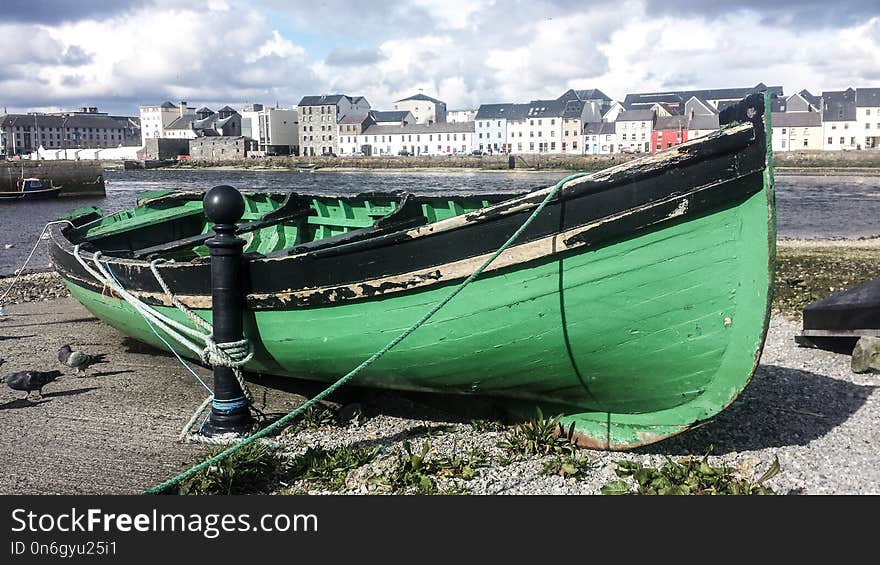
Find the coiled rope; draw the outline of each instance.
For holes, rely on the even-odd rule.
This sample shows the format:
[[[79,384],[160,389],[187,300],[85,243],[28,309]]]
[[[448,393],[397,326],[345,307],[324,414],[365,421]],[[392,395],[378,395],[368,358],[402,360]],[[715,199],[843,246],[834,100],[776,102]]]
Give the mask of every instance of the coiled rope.
[[[92,256],[93,269],[81,256],[79,243],[73,248],[73,255],[83,268],[94,278],[122,298],[146,320],[157,327],[195,354],[207,365],[231,367],[248,403],[252,403],[253,397],[242,374],[241,367],[251,360],[254,354],[252,344],[246,339],[223,343],[216,343],[213,337],[213,326],[187,307],[173,294],[156,267],[162,259],[155,260],[150,263],[151,270],[170,302],[188,318],[196,327],[192,328],[169,317],[156,310],[128,292],[109,269],[109,260],[101,261],[102,253],[98,250]],[[202,345],[197,344],[194,340],[200,341]]]
[[[533,222],[546,206],[569,181],[588,175],[590,173],[578,173],[566,177],[558,182],[524,222],[501,246],[468,277],[417,321],[398,336],[348,373],[340,378],[317,395],[265,428],[198,464],[147,490],[142,494],[149,495],[159,494],[230,456],[240,449],[280,428],[309,408],[337,390],[396,346],[429,320],[472,282],[513,243]]]

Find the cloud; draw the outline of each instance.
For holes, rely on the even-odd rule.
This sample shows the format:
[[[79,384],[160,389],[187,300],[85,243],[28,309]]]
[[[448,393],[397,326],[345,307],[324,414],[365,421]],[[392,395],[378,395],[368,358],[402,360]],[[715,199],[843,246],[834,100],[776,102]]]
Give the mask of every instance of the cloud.
[[[384,58],[381,52],[376,48],[366,49],[350,48],[342,46],[333,49],[323,62],[327,65],[337,67],[344,67],[374,64],[380,62]]]
[[[93,18],[101,19],[138,8],[147,8],[153,3],[149,0],[114,0],[110,2],[103,0],[38,0],[4,0],[2,12],[3,22],[22,22],[39,23],[48,25]]]
[[[135,114],[137,105],[180,99],[213,106],[251,102],[294,104],[304,95],[336,92],[366,96],[374,108],[389,109],[395,100],[420,92],[443,99],[453,109],[493,102],[521,102],[558,96],[568,88],[598,88],[620,100],[627,92],[765,84],[785,86],[786,92],[878,85],[880,73],[880,22],[874,2],[839,2],[830,8],[812,0],[765,2],[746,0],[724,8],[675,0],[629,0],[610,6],[566,0],[515,0],[481,2],[472,0],[417,0],[390,4],[380,0],[361,0],[353,10],[348,0],[326,0],[303,6],[279,0],[250,3],[243,0],[156,0],[108,4],[93,2],[56,2],[56,14],[46,14],[42,4],[26,14],[25,3],[14,0],[0,27],[0,52],[17,54],[0,68],[0,104],[18,108],[95,105]]]

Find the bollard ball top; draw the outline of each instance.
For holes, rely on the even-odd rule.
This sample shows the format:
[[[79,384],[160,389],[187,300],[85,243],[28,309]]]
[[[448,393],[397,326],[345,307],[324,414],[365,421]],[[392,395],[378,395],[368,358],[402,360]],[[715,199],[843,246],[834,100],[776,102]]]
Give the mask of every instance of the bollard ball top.
[[[231,186],[225,185],[212,187],[205,195],[203,201],[203,207],[206,218],[210,221],[216,224],[233,224],[239,221],[244,213],[245,207],[244,199],[238,190]]]

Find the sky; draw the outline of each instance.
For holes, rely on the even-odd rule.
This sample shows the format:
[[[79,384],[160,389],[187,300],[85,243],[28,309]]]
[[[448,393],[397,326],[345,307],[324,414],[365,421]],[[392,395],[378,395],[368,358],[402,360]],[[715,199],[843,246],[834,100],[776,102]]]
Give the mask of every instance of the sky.
[[[448,109],[475,108],[482,103],[518,102],[557,97],[566,90],[596,88],[621,101],[627,93],[780,84],[786,93],[880,86],[880,13],[876,1],[744,0],[723,4],[682,0],[583,1],[555,0],[408,0],[402,3],[371,0],[248,1],[240,0],[3,0],[0,34],[0,112],[53,111],[92,106],[116,114],[137,115],[137,106],[187,100],[191,106],[238,106],[250,102],[291,107],[305,95],[338,93],[365,96],[374,109],[392,109],[394,101],[420,92],[446,101]]]

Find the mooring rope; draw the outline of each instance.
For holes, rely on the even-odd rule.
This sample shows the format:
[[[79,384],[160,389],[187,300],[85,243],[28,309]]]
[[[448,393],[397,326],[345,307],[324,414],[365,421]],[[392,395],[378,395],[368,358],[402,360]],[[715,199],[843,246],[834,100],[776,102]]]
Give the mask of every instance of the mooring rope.
[[[193,476],[199,472],[225,459],[240,449],[280,428],[307,409],[327,397],[352,379],[396,346],[428,321],[474,280],[507,249],[512,245],[563,187],[569,181],[589,175],[589,173],[577,173],[566,177],[558,182],[524,222],[497,251],[479,266],[474,272],[428,312],[398,336],[352,370],[312,398],[273,423],[245,439],[238,442],[221,452],[159,484],[147,490],[142,494],[149,495],[160,494],[169,488]]]
[[[249,404],[254,400],[240,369],[253,358],[254,352],[251,342],[246,339],[223,343],[216,343],[213,337],[213,326],[184,305],[172,292],[156,268],[157,261],[150,262],[151,270],[171,303],[198,327],[192,328],[169,317],[143,302],[126,290],[116,276],[109,269],[109,260],[105,259],[106,265],[101,262],[102,253],[98,250],[93,254],[92,261],[94,268],[90,267],[80,253],[80,247],[78,243],[73,250],[73,255],[83,268],[94,278],[117,294],[147,321],[158,327],[170,337],[197,355],[205,363],[212,366],[223,366],[231,368]],[[203,347],[196,343],[191,338],[201,340]]]
[[[27,258],[20,268],[15,271],[15,276],[7,289],[0,298],[0,318],[4,317],[3,307],[4,301],[14,288],[38,248],[40,243],[44,238],[46,231],[51,225],[60,224],[68,224],[71,226],[75,227],[71,221],[67,220],[58,220],[56,221],[48,222],[43,228]]]

